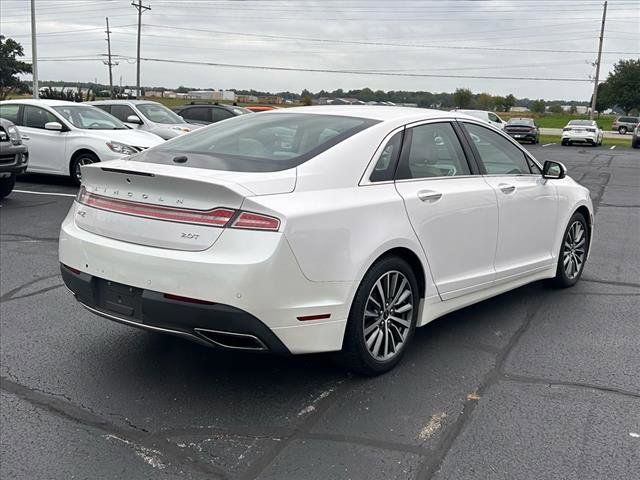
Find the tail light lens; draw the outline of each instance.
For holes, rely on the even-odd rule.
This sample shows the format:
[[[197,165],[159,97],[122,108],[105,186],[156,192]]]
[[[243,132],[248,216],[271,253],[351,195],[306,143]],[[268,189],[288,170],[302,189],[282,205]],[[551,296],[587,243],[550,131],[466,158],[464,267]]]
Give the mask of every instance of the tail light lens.
[[[564,127],[563,130],[563,131],[567,132],[565,131],[570,131],[573,129],[570,127]]]
[[[241,211],[225,208],[216,208],[208,211],[163,206],[118,199],[95,194],[86,191],[85,187],[81,187],[76,200],[80,204],[107,211],[141,217],[183,223],[209,226],[272,231],[278,231],[280,224],[280,220],[274,217],[255,213]],[[230,221],[235,218],[230,226]]]

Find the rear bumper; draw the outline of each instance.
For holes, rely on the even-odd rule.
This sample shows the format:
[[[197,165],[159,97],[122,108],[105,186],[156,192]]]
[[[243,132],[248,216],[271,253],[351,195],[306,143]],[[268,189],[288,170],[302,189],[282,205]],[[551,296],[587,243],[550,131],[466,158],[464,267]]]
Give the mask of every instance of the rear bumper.
[[[69,288],[80,302],[102,316],[146,330],[165,329],[170,333],[211,344],[199,329],[254,335],[271,351],[297,354],[340,350],[354,288],[352,282],[313,282],[304,277],[283,234],[270,232],[225,230],[211,248],[197,252],[174,250],[134,244],[108,238],[80,229],[75,222],[75,203],[62,225],[59,246],[59,260],[73,270],[63,268],[63,277]],[[139,290],[141,310],[132,318],[121,311],[105,310],[100,298],[96,298],[94,282],[109,281]],[[190,304],[165,298],[165,294],[208,302],[216,305]],[[327,314],[329,318],[301,321],[297,317]]]
[[[534,141],[537,140],[538,136],[536,133],[520,132],[509,132],[507,131],[506,133],[516,140],[530,141]]]
[[[563,133],[561,137],[562,140],[574,142],[595,143],[598,137],[597,133]]]

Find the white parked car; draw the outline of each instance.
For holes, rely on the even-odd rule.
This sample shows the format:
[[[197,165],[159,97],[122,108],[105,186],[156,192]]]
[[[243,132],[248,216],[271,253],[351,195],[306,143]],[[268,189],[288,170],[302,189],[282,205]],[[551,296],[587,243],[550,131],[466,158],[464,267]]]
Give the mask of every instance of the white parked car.
[[[499,117],[495,112],[478,110],[458,109],[460,110],[454,110],[454,112],[472,116],[479,119],[484,121],[489,124],[501,130],[505,129],[506,122]]]
[[[561,137],[561,143],[563,146],[570,145],[574,143],[588,143],[594,146],[601,145],[604,134],[603,130],[599,128],[596,121],[592,120],[571,120],[563,129]]]
[[[24,100],[0,101],[0,116],[11,121],[18,127],[24,143],[28,146],[29,154],[28,172],[70,176],[78,184],[81,179],[81,165],[115,159],[138,152],[163,142],[161,138],[154,134],[130,129],[112,116],[93,106],[71,102],[54,100]]]
[[[129,158],[84,168],[83,187],[61,227],[59,255],[63,279],[78,301],[93,313],[133,327],[176,335],[205,344],[229,348],[295,354],[338,351],[347,367],[370,375],[387,371],[399,361],[416,328],[450,312],[536,280],[551,278],[560,286],[573,286],[580,277],[587,258],[593,226],[593,210],[588,190],[570,178],[560,163],[548,161],[542,166],[513,139],[476,119],[458,114],[413,108],[369,106],[324,106],[277,110],[229,119],[177,138]]]
[[[199,128],[201,125],[189,124],[180,116],[160,103],[146,100],[105,100],[99,101],[87,102],[111,114],[130,127],[156,134],[166,140]]]

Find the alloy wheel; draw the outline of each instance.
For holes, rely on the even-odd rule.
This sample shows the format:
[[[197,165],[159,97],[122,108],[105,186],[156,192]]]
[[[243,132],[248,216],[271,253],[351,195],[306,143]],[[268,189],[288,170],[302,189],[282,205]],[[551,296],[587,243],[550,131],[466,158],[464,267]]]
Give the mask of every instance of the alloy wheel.
[[[385,273],[376,281],[370,292],[366,302],[363,318],[363,328],[365,345],[371,356],[378,361],[387,361],[398,355],[404,346],[411,328],[414,305],[414,297],[410,282],[403,273],[394,270]]]
[[[576,220],[571,225],[567,232],[563,246],[563,266],[566,277],[571,280],[575,278],[579,275],[583,267],[586,253],[586,231],[582,222]]]
[[[94,163],[94,162],[91,158],[87,157],[80,157],[75,163],[75,169],[74,174],[78,182],[82,181],[81,166],[85,165],[88,165]]]

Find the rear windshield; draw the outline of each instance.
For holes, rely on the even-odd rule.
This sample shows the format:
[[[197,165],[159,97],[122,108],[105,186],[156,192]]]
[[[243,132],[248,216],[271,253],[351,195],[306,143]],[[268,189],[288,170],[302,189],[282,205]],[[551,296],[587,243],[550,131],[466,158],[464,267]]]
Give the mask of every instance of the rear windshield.
[[[568,125],[583,126],[593,126],[594,122],[590,120],[571,120],[568,124]]]
[[[346,139],[378,122],[374,120],[356,117],[295,113],[268,114],[257,115],[242,115],[205,127],[162,144],[136,157],[136,160],[219,170],[247,172],[264,172],[284,170],[301,164]],[[172,160],[179,156],[188,157],[178,162]]]
[[[529,126],[533,126],[534,124],[533,120],[529,119],[511,119],[508,121],[508,125],[513,126],[524,125]]]

